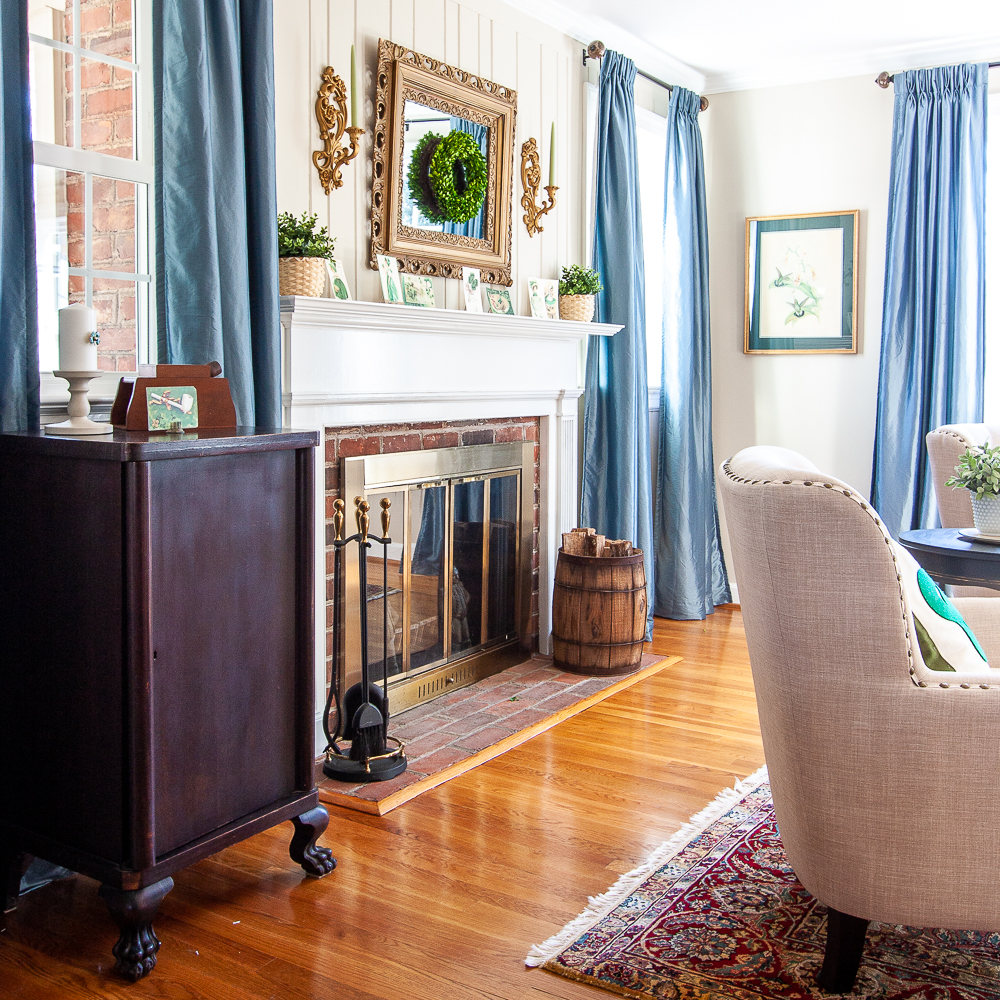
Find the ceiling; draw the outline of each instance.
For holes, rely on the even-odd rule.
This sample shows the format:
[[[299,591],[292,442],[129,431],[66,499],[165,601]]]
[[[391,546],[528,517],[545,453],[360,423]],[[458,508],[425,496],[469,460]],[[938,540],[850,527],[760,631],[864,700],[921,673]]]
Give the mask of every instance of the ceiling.
[[[970,61],[1000,61],[1000,2],[996,0],[833,0],[789,5],[770,0],[545,0],[508,0],[512,5],[586,43],[596,38],[633,59],[641,71],[703,93],[754,88]]]

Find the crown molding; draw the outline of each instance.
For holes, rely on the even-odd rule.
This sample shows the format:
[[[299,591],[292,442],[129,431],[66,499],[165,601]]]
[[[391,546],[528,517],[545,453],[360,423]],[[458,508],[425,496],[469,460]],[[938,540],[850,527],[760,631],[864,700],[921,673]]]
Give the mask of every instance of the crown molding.
[[[509,5],[523,12],[579,41],[584,49],[593,40],[600,39],[606,46],[632,59],[637,68],[670,84],[677,84],[698,93],[703,93],[706,82],[704,73],[651,44],[646,39],[627,30],[598,15],[583,14],[558,0],[505,0]]]
[[[936,39],[877,48],[824,58],[811,55],[809,60],[745,72],[707,74],[705,93],[709,94],[781,86],[866,75],[875,76],[883,70],[892,72],[959,63],[1000,60],[1000,34],[970,35],[946,40]]]

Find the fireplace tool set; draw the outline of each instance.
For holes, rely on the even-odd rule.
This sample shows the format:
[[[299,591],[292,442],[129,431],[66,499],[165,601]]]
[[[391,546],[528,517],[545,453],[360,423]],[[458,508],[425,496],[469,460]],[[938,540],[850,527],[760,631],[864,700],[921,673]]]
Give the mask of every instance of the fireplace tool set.
[[[389,627],[388,604],[388,537],[391,501],[387,498],[380,500],[382,537],[369,537],[370,504],[361,496],[355,498],[355,514],[358,532],[342,540],[344,521],[344,500],[334,500],[334,599],[333,638],[334,660],[331,685],[323,718],[324,732],[328,741],[322,772],[330,778],[351,783],[359,783],[389,780],[406,770],[407,762],[403,743],[388,734],[389,711],[388,690],[388,647]],[[358,542],[360,591],[361,682],[350,687],[341,700],[336,659],[339,648],[344,548],[353,542]],[[373,542],[383,546],[383,576],[382,599],[383,623],[383,674],[381,687],[369,678],[367,554]],[[332,731],[330,716],[335,705],[336,723]],[[350,741],[350,747],[342,749],[340,740]]]

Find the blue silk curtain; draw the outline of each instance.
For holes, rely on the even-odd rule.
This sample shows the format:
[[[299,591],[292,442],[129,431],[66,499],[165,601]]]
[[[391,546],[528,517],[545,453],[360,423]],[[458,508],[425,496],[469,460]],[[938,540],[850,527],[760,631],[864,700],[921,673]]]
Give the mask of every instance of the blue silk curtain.
[[[27,0],[0,0],[0,432],[11,432],[39,427],[40,392],[37,318],[35,232],[33,181],[33,158],[29,99],[27,11]]]
[[[167,363],[204,363],[217,359],[230,383],[240,425],[281,426],[280,329],[278,296],[272,0],[157,0],[154,4],[157,207],[157,292],[159,359]]]
[[[443,232],[467,236],[478,239],[485,239],[484,225],[485,199],[483,204],[476,216],[463,223],[458,223],[447,221],[443,224]],[[470,134],[478,144],[483,155],[488,160],[488,129],[484,126],[459,117],[452,116],[450,122],[450,129]]]
[[[700,96],[675,85],[671,95],[667,119],[664,214],[665,266],[663,335],[655,519],[655,614],[674,619],[701,619],[714,612],[714,606],[732,600],[723,558],[717,509],[712,438],[712,378],[710,337],[708,236],[702,140],[698,119]]]
[[[599,101],[593,266],[600,272],[605,290],[597,295],[597,320],[624,326],[613,338],[590,336],[586,365],[581,522],[612,539],[628,539],[645,553],[648,594],[648,634],[652,628],[653,568],[651,486],[645,320],[644,271],[633,88],[636,70],[632,61],[609,49],[602,60]]]
[[[894,537],[902,530],[937,526],[938,518],[925,444],[926,433],[944,423],[981,421],[983,412],[985,187],[988,66],[966,65],[896,73],[881,354],[871,500]]]

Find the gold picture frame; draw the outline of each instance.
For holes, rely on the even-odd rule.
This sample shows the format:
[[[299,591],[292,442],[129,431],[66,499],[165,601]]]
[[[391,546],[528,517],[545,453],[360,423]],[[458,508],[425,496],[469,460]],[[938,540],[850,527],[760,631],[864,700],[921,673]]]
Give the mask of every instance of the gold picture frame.
[[[485,283],[511,285],[512,209],[516,91],[380,38],[373,136],[372,234],[369,266],[376,269],[378,253],[398,258],[400,271],[461,279],[463,266],[478,268]],[[401,217],[407,173],[404,152],[406,133],[405,108],[407,100],[487,128],[488,172],[481,238],[405,225]]]
[[[857,353],[858,307],[859,209],[839,212],[808,213],[793,215],[747,217],[745,236],[745,299],[744,354]]]

